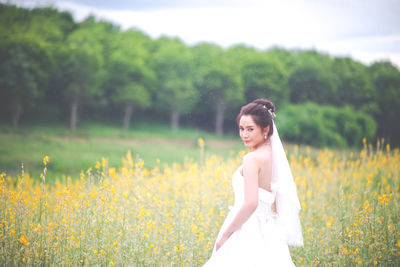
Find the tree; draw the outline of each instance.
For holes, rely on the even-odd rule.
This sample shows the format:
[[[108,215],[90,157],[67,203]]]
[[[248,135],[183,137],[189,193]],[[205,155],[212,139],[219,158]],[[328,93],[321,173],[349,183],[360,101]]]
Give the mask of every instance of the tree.
[[[303,66],[312,66],[315,68],[326,71],[330,71],[332,62],[332,58],[327,54],[322,53],[317,51],[313,49],[309,50],[293,50],[294,55],[296,56],[295,59],[296,64],[291,66],[293,71],[297,68]]]
[[[54,43],[59,42],[64,36],[59,23],[52,23],[63,21],[69,15],[63,13],[59,14],[55,9],[49,8],[28,10],[0,4],[0,71],[2,75],[0,79],[0,94],[8,111],[12,113],[13,126],[17,127],[19,123],[22,113],[28,109],[35,107],[44,96],[49,83],[53,67],[52,54]]]
[[[386,139],[394,145],[400,145],[400,124],[398,123],[398,116],[400,113],[400,71],[388,61],[383,61],[381,62],[376,62],[369,67],[369,72],[377,91],[377,95],[376,99],[379,110],[375,116],[378,123],[378,136],[382,137],[386,137]]]
[[[337,104],[337,92],[335,85],[332,80],[330,76],[324,71],[313,66],[309,66],[301,66],[294,70],[292,74],[289,77],[290,97],[291,103],[300,103],[304,102],[311,101],[321,104]]]
[[[272,47],[274,48],[268,49],[265,53],[266,57],[270,60],[274,61],[275,62],[279,62],[281,66],[282,65],[284,72],[288,74],[292,72],[297,66],[299,62],[299,61],[296,57],[295,53],[289,50],[282,48],[276,47]]]
[[[332,66],[333,73],[337,76],[337,80],[339,97],[339,105],[349,104],[355,106],[353,107],[364,109],[371,114],[375,113],[377,109],[375,102],[376,90],[368,75],[366,67],[360,63],[356,62],[350,58],[334,58]]]
[[[154,88],[156,83],[156,75],[150,67],[149,62],[150,57],[148,48],[152,39],[140,32],[132,29],[117,35],[114,39],[113,45],[110,56],[110,61],[107,69],[108,75],[108,79],[106,87],[111,91],[111,97],[114,103],[124,106],[123,127],[126,131],[129,127],[132,113],[135,108],[145,108],[151,106],[151,92]]]
[[[181,114],[185,114],[191,111],[191,109],[198,100],[198,92],[193,84],[193,67],[192,56],[188,47],[185,46],[179,39],[173,38],[161,37],[156,42],[156,50],[153,57],[154,61],[154,64],[158,79],[158,90],[156,94],[157,100],[157,106],[169,112],[170,114],[172,131],[176,132],[179,126],[179,118]]]
[[[193,47],[194,59],[196,63],[196,74],[197,72],[196,86],[200,92],[201,98],[200,105],[211,111],[213,111],[215,116],[215,133],[220,136],[223,134],[224,116],[228,106],[230,105],[234,105],[243,100],[243,91],[241,85],[240,75],[235,69],[230,67],[229,60],[226,53],[219,47],[215,45],[203,43]]]
[[[376,123],[371,115],[359,110],[355,110],[353,106],[348,105],[339,107],[330,105],[319,105],[313,102],[306,102],[296,105],[287,105],[281,111],[277,117],[276,122],[279,126],[280,133],[285,139],[292,142],[309,144],[316,146],[336,146],[345,147],[349,145],[354,146],[362,146],[362,138],[367,138],[370,142],[376,133]]]
[[[18,127],[21,115],[24,111],[24,109],[34,107],[39,98],[43,97],[43,90],[40,89],[40,79],[43,79],[44,74],[39,62],[35,60],[36,58],[45,57],[46,53],[34,42],[15,40],[11,41],[9,40],[5,43],[1,42],[0,47],[1,58],[0,62],[0,73],[3,73],[0,77],[0,94],[4,104],[12,114],[12,120],[14,127]]]
[[[203,77],[202,82],[200,86],[202,92],[209,100],[212,104],[215,112],[215,131],[217,135],[221,136],[223,132],[224,113],[226,109],[228,104],[237,101],[241,100],[243,97],[243,92],[240,85],[239,79],[231,72],[226,68],[221,68],[215,67],[208,70]]]
[[[70,129],[75,131],[78,119],[78,106],[84,102],[89,102],[95,99],[101,99],[104,94],[102,86],[105,80],[104,61],[105,48],[110,39],[109,35],[117,29],[113,25],[105,22],[96,22],[93,17],[89,17],[80,24],[78,28],[69,35],[64,45],[60,49],[58,56],[59,64],[59,83],[62,87],[62,94],[68,102],[70,109]]]
[[[243,66],[242,73],[244,87],[247,102],[253,101],[254,99],[266,97],[274,101],[275,104],[283,103],[288,101],[288,93],[289,93],[287,81],[288,77],[280,63],[268,59],[264,57],[260,57],[256,59],[249,61]]]

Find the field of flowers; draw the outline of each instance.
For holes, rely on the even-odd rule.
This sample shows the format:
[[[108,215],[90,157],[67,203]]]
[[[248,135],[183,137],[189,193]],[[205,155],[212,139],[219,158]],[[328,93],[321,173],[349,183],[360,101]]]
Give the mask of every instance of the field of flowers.
[[[209,258],[218,231],[232,201],[231,175],[241,163],[242,154],[223,160],[215,156],[204,157],[199,164],[188,159],[184,165],[175,164],[167,165],[161,163],[152,170],[143,168],[143,161],[127,153],[118,169],[108,165],[107,160],[103,158],[93,168],[81,173],[81,177],[66,183],[46,184],[46,173],[51,164],[49,156],[43,159],[44,167],[40,182],[23,173],[18,177],[9,177],[4,173],[0,175],[0,266],[22,265],[65,266],[89,265],[111,266],[200,266]],[[399,149],[391,149],[381,141],[375,146],[364,144],[364,150],[356,153],[345,152],[341,153],[326,149],[312,152],[309,148],[292,147],[288,156],[296,182],[302,207],[301,216],[305,247],[291,249],[293,259],[298,266],[350,266],[357,265],[400,266],[400,156]],[[203,140],[199,140],[200,154],[204,146]]]

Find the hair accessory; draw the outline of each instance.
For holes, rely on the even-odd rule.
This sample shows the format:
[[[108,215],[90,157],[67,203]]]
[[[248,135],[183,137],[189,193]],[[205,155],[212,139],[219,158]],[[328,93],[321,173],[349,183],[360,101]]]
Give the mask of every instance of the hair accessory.
[[[268,111],[273,119],[274,117],[275,119],[276,115],[274,111],[273,113],[271,109],[268,109]]]
[[[268,111],[273,119],[274,117],[275,119],[276,115],[275,112],[272,112],[271,109],[268,109]]]
[[[272,109],[268,109],[266,105],[263,105],[263,108],[267,109],[267,110],[273,119],[274,117],[275,119],[276,115],[275,112],[272,112]]]

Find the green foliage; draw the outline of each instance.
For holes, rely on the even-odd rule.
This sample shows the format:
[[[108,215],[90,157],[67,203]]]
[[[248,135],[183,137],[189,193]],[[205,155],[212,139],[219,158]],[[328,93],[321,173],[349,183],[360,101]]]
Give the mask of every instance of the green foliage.
[[[318,121],[323,117],[333,118],[324,122],[310,123],[306,115],[295,122],[312,132],[323,133],[324,138],[317,140],[310,136],[300,136],[301,130],[290,133],[292,140],[318,145],[328,144],[349,145],[358,145],[362,134],[370,138],[385,137],[392,145],[400,145],[400,126],[396,123],[400,108],[400,71],[389,62],[377,62],[368,67],[350,58],[344,57],[335,58],[315,50],[288,50],[276,47],[262,51],[243,45],[235,45],[225,49],[213,43],[201,43],[189,47],[177,38],[162,37],[154,41],[144,33],[135,29],[122,30],[111,23],[90,16],[77,24],[70,13],[58,11],[52,7],[26,9],[0,3],[0,119],[9,121],[11,117],[16,127],[20,119],[37,121],[51,118],[55,121],[70,119],[70,128],[75,129],[80,114],[84,111],[90,116],[102,117],[102,113],[114,119],[124,113],[123,124],[126,130],[133,114],[138,117],[148,116],[164,121],[170,116],[173,130],[177,128],[180,117],[184,123],[206,128],[212,128],[211,118],[215,118],[215,130],[220,134],[224,131],[236,129],[235,117],[241,106],[259,97],[265,97],[274,101],[279,110],[291,105],[310,102],[318,104],[312,109]],[[338,113],[318,105],[333,105],[339,107],[342,116],[350,118],[345,124],[337,121]],[[372,126],[371,117],[377,125],[377,130]]]
[[[278,105],[288,101],[288,93],[287,74],[284,70],[282,65],[279,62],[270,60],[264,57],[259,57],[256,59],[252,59],[245,63],[242,70],[243,81],[245,89],[247,103],[258,98],[262,98],[266,96]]]
[[[306,66],[301,66],[295,69],[289,78],[289,85],[291,92],[290,98],[291,102],[296,103],[301,103],[311,101],[322,104],[338,104],[336,88],[332,80],[326,71],[311,65],[304,65]]]
[[[111,99],[118,104],[122,104],[130,103],[139,108],[149,107],[151,104],[151,93],[154,91],[156,82],[156,75],[150,67],[150,52],[148,48],[150,45],[150,38],[141,32],[132,29],[127,31],[117,34],[113,39],[109,62],[107,66],[107,71],[108,77],[105,86],[111,96]]]
[[[332,69],[333,73],[337,76],[337,80],[339,100],[339,104],[350,104],[357,108],[361,108],[371,114],[377,113],[377,109],[375,101],[376,95],[376,90],[371,80],[368,76],[367,68],[360,63],[356,62],[350,58],[336,58],[333,60]]]
[[[79,25],[79,27],[69,35],[63,47],[64,57],[65,55],[64,67],[65,65],[64,73],[69,75],[64,92],[68,99],[75,99],[82,100],[93,95],[101,95],[99,91],[102,80],[102,73],[104,65],[104,42],[107,38],[106,33],[109,26],[105,23],[95,21],[93,17],[89,17]]]
[[[35,104],[39,96],[43,93],[39,89],[39,79],[45,75],[35,59],[45,54],[43,50],[35,43],[19,42],[15,40],[15,41],[0,44],[1,61],[0,66],[0,71],[2,74],[0,78],[0,85],[2,97],[3,100],[8,99],[5,103],[10,109],[21,109],[25,106],[30,106]]]
[[[283,67],[285,72],[289,74],[290,74],[297,65],[298,63],[298,59],[296,58],[296,54],[291,51],[282,48],[276,47],[265,51],[265,55],[270,59],[276,62],[279,62]]]
[[[199,94],[193,84],[193,65],[191,51],[178,39],[163,37],[157,40],[157,47],[153,58],[156,72],[158,77],[159,83],[158,89],[156,97],[158,106],[163,108],[171,112],[174,111],[183,114],[190,112],[192,107],[197,101]]]
[[[191,49],[193,57],[192,62],[193,60],[195,71],[194,76],[195,74],[195,82],[202,80],[202,76],[207,72],[209,68],[222,63],[224,52],[221,47],[217,45],[203,42],[195,45]]]
[[[225,113],[227,106],[234,106],[243,101],[244,97],[244,88],[243,88],[240,74],[236,68],[229,68],[232,64],[231,58],[228,57],[228,53],[213,45],[207,44],[202,44],[194,48],[193,47],[194,60],[196,63],[196,69],[198,73],[196,76],[196,87],[200,93],[200,102],[201,108],[214,111],[215,123],[215,130],[218,135],[222,135],[223,131],[223,125]]]
[[[67,13],[60,13],[56,10],[52,8],[34,9],[30,11],[12,6],[0,5],[0,73],[2,73],[0,80],[0,95],[4,102],[1,106],[4,111],[13,115],[14,126],[18,125],[19,117],[22,113],[35,107],[46,95],[48,86],[51,84],[53,70],[55,65],[54,58],[55,44],[59,44],[64,38],[66,34],[72,31],[74,25],[71,16]]]
[[[219,105],[234,102],[242,99],[242,92],[240,87],[240,83],[235,75],[226,68],[211,67],[204,74],[201,81],[198,86],[201,91],[203,98],[206,98],[208,102],[212,103],[212,107],[214,108]]]
[[[377,92],[375,100],[378,106],[378,111],[375,116],[379,125],[378,128],[378,135],[381,137],[386,137],[393,145],[400,145],[400,125],[398,122],[398,117],[400,113],[400,71],[390,63],[384,61],[382,62],[377,62],[371,65],[369,69],[369,72],[371,76]]]
[[[233,77],[232,70],[228,67],[226,53],[217,45],[206,43],[201,43],[191,48],[194,65],[194,83],[200,95],[199,109],[208,110],[215,110],[216,105],[222,102],[233,101],[237,96],[233,93],[239,82],[237,77]]]
[[[277,119],[277,123],[281,134],[284,140],[320,146],[334,146],[345,147],[349,145],[354,146],[361,146],[364,137],[368,140],[372,140],[376,133],[376,124],[373,117],[361,111],[356,111],[353,107],[349,106],[339,107],[323,105],[322,106],[311,102],[307,102],[299,105],[289,105],[279,112]]]

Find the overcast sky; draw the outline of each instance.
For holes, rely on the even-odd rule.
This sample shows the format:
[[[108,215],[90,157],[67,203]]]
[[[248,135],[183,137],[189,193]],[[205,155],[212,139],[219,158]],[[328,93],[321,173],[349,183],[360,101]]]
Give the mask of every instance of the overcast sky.
[[[138,28],[155,39],[161,35],[176,36],[182,39],[186,44],[191,45],[201,41],[213,42],[225,48],[235,44],[244,44],[265,50],[273,46],[278,46],[289,49],[296,48],[313,48],[321,52],[327,53],[333,56],[349,56],[366,64],[383,59],[389,59],[400,68],[400,0],[265,0],[202,0],[197,1],[191,0],[115,0],[111,1],[99,0],[71,0],[67,1],[51,0],[0,0],[4,3],[11,3],[26,7],[33,7],[51,5],[61,10],[69,10],[79,22],[91,13],[100,18],[105,19],[121,26],[123,30],[133,27]]]

